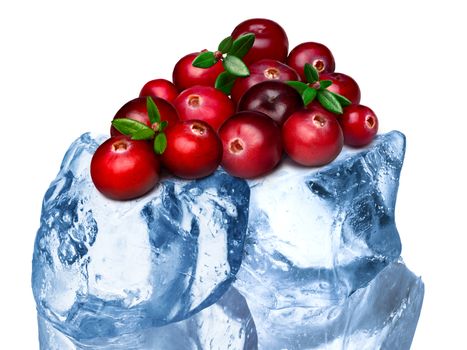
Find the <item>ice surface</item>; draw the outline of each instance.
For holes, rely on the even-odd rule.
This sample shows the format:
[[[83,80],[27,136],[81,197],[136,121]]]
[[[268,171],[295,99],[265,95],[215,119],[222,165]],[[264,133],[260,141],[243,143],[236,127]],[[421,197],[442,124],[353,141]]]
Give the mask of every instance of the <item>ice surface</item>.
[[[103,338],[91,339],[84,343],[80,343],[64,335],[49,322],[45,318],[39,317],[39,330],[42,349],[53,350],[82,350],[86,349],[101,350],[127,350],[131,349],[148,350],[200,350],[204,349],[217,350],[246,350],[257,349],[257,338],[255,326],[245,300],[234,288],[230,288],[216,303],[185,320],[160,327],[152,327],[114,338],[102,339]]]
[[[423,298],[423,283],[404,266],[400,257],[401,244],[393,217],[400,173],[405,150],[405,137],[398,131],[379,136],[367,149],[346,150],[329,166],[313,169],[296,166],[286,161],[269,176],[248,182],[232,177],[220,170],[204,180],[188,181],[165,178],[153,192],[137,200],[122,202],[109,201],[96,191],[89,177],[90,157],[102,139],[93,139],[86,133],[70,147],[57,177],[45,195],[40,227],[36,239],[33,262],[33,290],[37,302],[41,348],[49,350],[94,349],[165,349],[300,350],[383,349],[400,350],[409,349],[418,319]]]
[[[371,282],[364,288],[359,289],[339,304],[326,307],[309,307],[303,306],[292,308],[270,309],[264,314],[264,308],[259,307],[253,303],[249,304],[257,327],[259,343],[259,349],[278,349],[296,350],[300,349],[329,350],[405,350],[410,348],[423,301],[424,289],[423,283],[400,262],[393,262],[379,272]]]
[[[286,163],[270,176],[251,183],[250,215],[245,257],[235,285],[246,298],[257,327],[260,349],[342,349],[342,344],[352,344],[362,331],[358,321],[359,315],[353,316],[357,296],[367,294],[354,292],[365,287],[387,266],[400,258],[401,244],[394,220],[394,210],[399,178],[405,150],[405,138],[400,132],[394,132],[378,137],[369,148],[361,151],[347,151],[342,153],[337,160],[327,166],[313,171]],[[368,318],[376,311],[371,308],[371,300],[364,300],[362,304]],[[386,325],[373,318],[376,332],[384,332],[381,328]],[[388,287],[374,281],[373,289],[383,289]],[[347,348],[363,349],[365,342],[353,346]],[[388,322],[392,319],[388,313],[386,317]]]
[[[41,225],[37,234],[33,259],[33,289],[39,313],[63,332],[80,341],[97,337],[111,337],[145,328],[182,320],[217,301],[230,286],[241,264],[248,215],[249,188],[246,182],[232,177],[221,171],[205,179],[190,182],[168,178],[161,182],[156,189],[146,196],[133,201],[117,202],[106,199],[94,187],[89,175],[90,159],[99,142],[85,134],[72,145],[66,155],[59,174],[45,195],[41,219]]]

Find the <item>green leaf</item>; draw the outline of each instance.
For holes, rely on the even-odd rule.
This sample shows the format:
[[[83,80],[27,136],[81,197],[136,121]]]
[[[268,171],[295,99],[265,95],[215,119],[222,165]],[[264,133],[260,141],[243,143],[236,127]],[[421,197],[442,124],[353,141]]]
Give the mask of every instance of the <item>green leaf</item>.
[[[223,65],[226,71],[235,76],[244,77],[246,77],[250,75],[250,73],[247,66],[245,65],[241,59],[237,57],[230,54],[224,58]]]
[[[233,44],[233,39],[230,35],[229,37],[227,37],[221,41],[218,47],[218,51],[220,51],[224,54],[228,53],[231,48]]]
[[[131,136],[136,135],[134,134],[139,135],[139,133],[143,133],[145,132],[150,133],[147,130],[153,131],[152,129],[145,124],[135,120],[127,118],[117,118],[112,121],[112,126],[114,126],[117,130],[123,134]],[[142,131],[142,130],[146,130],[146,131]]]
[[[308,88],[304,90],[302,94],[302,98],[305,106],[306,106],[314,100],[317,94],[317,90],[313,88],[309,87],[306,87]]]
[[[239,58],[243,58],[246,55],[253,45],[255,40],[255,35],[252,33],[247,33],[245,34],[240,36],[235,40],[233,41],[232,46],[229,52],[230,55],[233,55]]]
[[[147,97],[146,102],[146,106],[149,119],[151,124],[158,123],[160,122],[160,114],[156,104],[155,103],[151,97]]]
[[[326,89],[333,84],[331,80],[322,80],[318,83],[320,83],[320,89],[322,90]]]
[[[303,93],[309,86],[305,83],[298,81],[287,81],[286,83],[292,87],[296,90],[301,94],[303,94]]]
[[[168,125],[168,121],[162,121],[160,124],[159,128],[159,132],[160,130],[161,132],[165,130],[165,129]]]
[[[139,130],[131,135],[131,139],[136,140],[146,140],[150,139],[154,137],[155,133],[152,129],[148,128],[147,129],[143,129]]]
[[[165,133],[162,132],[158,134],[157,135],[154,140],[154,149],[155,153],[160,155],[163,154],[167,146],[167,139]]]
[[[332,95],[338,100],[342,107],[344,107],[348,106],[353,103],[352,102],[344,96],[337,93],[331,92]]]
[[[206,52],[202,52],[193,60],[192,64],[194,67],[203,68],[208,68],[212,66],[217,62],[214,52],[210,51],[204,51]]]
[[[338,100],[330,91],[326,90],[319,90],[317,96],[318,100],[323,107],[327,110],[333,113],[338,114],[342,114],[343,110],[341,105]]]
[[[215,88],[223,92],[228,95],[231,93],[231,90],[237,77],[225,71],[218,75],[218,76],[215,82]]]
[[[313,83],[319,80],[319,74],[315,67],[308,63],[305,63],[304,67],[304,71],[306,79],[308,83]]]

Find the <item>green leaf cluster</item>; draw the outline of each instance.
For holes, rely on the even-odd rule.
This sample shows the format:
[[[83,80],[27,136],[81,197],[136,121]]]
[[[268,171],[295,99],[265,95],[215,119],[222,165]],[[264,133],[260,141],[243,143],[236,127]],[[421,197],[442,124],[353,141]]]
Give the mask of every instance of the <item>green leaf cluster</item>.
[[[207,68],[211,67],[221,60],[225,71],[218,75],[215,83],[215,87],[227,94],[229,94],[237,77],[246,77],[250,75],[249,69],[243,61],[243,57],[246,55],[253,45],[255,40],[255,35],[252,33],[247,33],[234,40],[231,36],[225,38],[219,43],[217,52],[209,51],[203,51],[193,60],[192,65],[199,68]]]
[[[147,113],[152,127],[150,127],[143,123],[129,118],[117,118],[112,121],[112,125],[121,133],[129,136],[134,140],[149,140],[153,139],[153,147],[156,154],[163,154],[167,146],[167,139],[164,130],[168,125],[168,121],[161,121],[161,117],[157,106],[151,97],[147,97],[146,102]]]
[[[328,80],[319,80],[319,72],[310,64],[306,63],[304,67],[304,71],[306,82],[294,81],[288,81],[287,83],[298,91],[302,97],[305,106],[306,106],[316,99],[327,110],[335,114],[343,114],[343,108],[351,104],[351,101],[344,96],[328,90],[327,88],[332,85],[332,81]]]

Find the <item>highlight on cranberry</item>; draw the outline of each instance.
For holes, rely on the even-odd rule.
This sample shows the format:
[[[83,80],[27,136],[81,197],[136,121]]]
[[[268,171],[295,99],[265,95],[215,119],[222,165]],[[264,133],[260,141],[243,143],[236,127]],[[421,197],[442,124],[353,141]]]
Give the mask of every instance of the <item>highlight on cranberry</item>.
[[[279,166],[282,159],[288,157],[300,165],[310,167],[323,166],[334,160],[342,150],[344,144],[351,147],[363,147],[371,143],[378,131],[378,118],[370,108],[360,104],[361,92],[358,83],[347,74],[335,72],[335,60],[330,48],[308,37],[289,52],[289,39],[283,27],[273,20],[254,17],[238,24],[227,37],[220,37],[217,46],[183,56],[175,64],[172,71],[172,81],[161,78],[150,80],[140,89],[139,96],[125,103],[115,115],[111,123],[110,138],[97,149],[91,163],[91,176],[98,190],[109,198],[123,200],[135,198],[149,192],[159,180],[159,172],[164,169],[176,177],[191,180],[208,176],[221,166],[229,175],[249,179],[265,176]]]

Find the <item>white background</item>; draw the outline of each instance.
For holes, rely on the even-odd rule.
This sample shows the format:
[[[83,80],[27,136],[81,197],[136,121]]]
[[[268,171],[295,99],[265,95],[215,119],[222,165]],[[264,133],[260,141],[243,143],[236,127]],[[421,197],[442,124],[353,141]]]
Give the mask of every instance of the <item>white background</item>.
[[[406,159],[401,179],[397,208],[397,222],[403,244],[403,256],[410,269],[422,276],[426,286],[425,301],[412,349],[458,349],[464,346],[467,306],[465,249],[467,231],[464,224],[466,213],[465,159],[466,75],[467,62],[465,33],[466,27],[460,1],[289,1],[285,2],[261,1],[111,1],[43,1],[3,1],[0,6],[0,165],[1,189],[0,232],[0,349],[38,349],[35,309],[30,286],[31,260],[35,233],[38,228],[42,196],[57,172],[64,153],[71,142],[84,132],[106,133],[111,119],[121,105],[136,96],[145,81],[159,77],[170,78],[174,62],[187,53],[213,47],[242,20],[253,17],[273,18],[286,29],[292,47],[303,41],[317,41],[326,44],[335,54],[337,71],[348,73],[359,82],[362,92],[362,103],[372,107],[379,117],[382,131],[402,130],[408,138]]]

